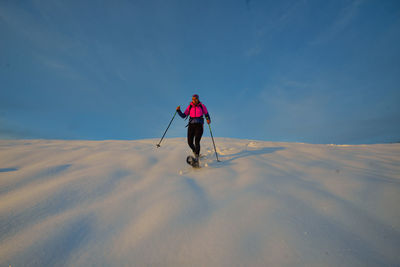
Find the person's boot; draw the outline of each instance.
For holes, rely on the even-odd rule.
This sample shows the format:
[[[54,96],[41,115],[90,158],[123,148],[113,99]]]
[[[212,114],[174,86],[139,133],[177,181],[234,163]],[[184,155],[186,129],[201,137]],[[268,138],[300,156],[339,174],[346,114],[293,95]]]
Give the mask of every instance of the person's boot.
[[[199,167],[199,157],[200,159],[199,154],[195,153],[195,161],[196,159],[195,167]]]

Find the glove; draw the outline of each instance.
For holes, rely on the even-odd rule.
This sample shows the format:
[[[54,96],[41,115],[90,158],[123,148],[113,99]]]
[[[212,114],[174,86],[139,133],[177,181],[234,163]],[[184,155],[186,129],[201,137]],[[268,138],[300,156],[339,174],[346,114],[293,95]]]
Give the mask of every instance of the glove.
[[[180,110],[180,106],[179,105],[176,109],[177,111]]]

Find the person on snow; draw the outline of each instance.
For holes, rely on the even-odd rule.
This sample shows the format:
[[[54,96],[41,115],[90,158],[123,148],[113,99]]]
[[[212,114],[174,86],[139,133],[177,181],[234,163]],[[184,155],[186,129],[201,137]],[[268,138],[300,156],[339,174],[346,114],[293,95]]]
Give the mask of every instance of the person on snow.
[[[209,125],[211,123],[209,114],[205,105],[201,103],[197,94],[192,95],[192,101],[186,109],[184,113],[180,110],[180,105],[176,109],[181,118],[185,118],[190,117],[189,120],[187,136],[188,145],[192,150],[197,160],[200,154],[200,142],[203,132],[204,119],[203,116],[204,115]]]

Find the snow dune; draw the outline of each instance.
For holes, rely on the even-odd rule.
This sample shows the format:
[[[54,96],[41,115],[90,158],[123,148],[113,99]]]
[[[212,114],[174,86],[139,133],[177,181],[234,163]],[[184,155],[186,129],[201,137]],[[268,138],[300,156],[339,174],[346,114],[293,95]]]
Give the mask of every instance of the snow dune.
[[[251,266],[400,266],[400,144],[359,145],[355,146],[319,145],[292,143],[280,143],[221,138],[215,139],[221,162],[216,162],[211,139],[202,139],[203,169],[191,169],[185,162],[188,149],[184,138],[164,139],[161,148],[154,147],[158,140],[118,141],[66,141],[36,140],[0,141],[0,266]]]

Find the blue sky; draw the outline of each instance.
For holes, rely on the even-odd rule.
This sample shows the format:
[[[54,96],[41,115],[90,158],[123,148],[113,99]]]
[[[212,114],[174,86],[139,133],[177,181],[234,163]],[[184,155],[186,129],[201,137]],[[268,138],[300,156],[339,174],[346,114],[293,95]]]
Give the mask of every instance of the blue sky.
[[[208,108],[212,119],[212,127],[214,136],[265,140],[319,143],[374,143],[400,141],[400,23],[400,2],[386,0],[282,1],[249,0],[203,1],[181,0],[99,1],[35,0],[19,1],[1,0],[0,6],[0,138],[103,139],[137,139],[161,137],[178,105],[186,106],[196,92]],[[185,122],[177,116],[166,137],[186,136]]]

